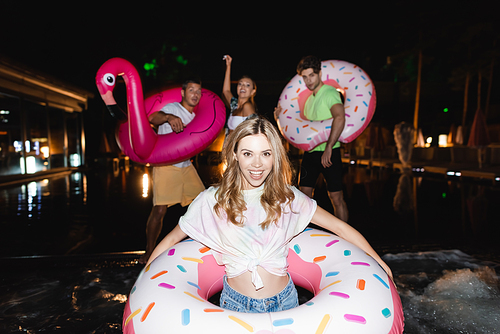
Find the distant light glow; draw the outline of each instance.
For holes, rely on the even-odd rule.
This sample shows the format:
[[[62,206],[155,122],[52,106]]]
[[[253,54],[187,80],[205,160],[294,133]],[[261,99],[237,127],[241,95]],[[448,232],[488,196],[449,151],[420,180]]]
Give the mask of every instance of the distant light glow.
[[[157,60],[153,59],[152,63],[145,63],[144,65],[144,69],[148,71],[155,69],[157,66],[156,61]]]
[[[155,58],[151,62],[147,63],[144,64],[144,68],[146,71],[146,75],[148,76],[153,75],[151,76],[156,77],[156,71],[159,67]]]
[[[80,155],[75,153],[70,155],[70,166],[73,167],[78,167],[82,164],[81,163]]]
[[[47,159],[49,156],[49,148],[48,146],[44,146],[40,148],[40,151],[43,155],[44,159]]]
[[[448,144],[448,135],[446,134],[440,134],[438,138],[438,143],[439,147],[446,147]]]
[[[143,174],[142,182],[143,188],[142,197],[146,198],[148,197],[149,185],[149,177],[147,173]]]
[[[15,151],[16,153],[21,151],[23,146],[22,143],[23,142],[18,141],[14,141],[13,145],[15,149]]]
[[[177,60],[177,62],[183,65],[187,65],[188,60],[187,59],[183,59],[185,58],[181,55],[179,55],[176,60]]]
[[[20,162],[21,170],[22,174],[28,173],[26,174],[32,174],[36,172],[36,159],[34,156],[30,156],[26,158],[26,169],[25,167],[23,158],[20,158]]]

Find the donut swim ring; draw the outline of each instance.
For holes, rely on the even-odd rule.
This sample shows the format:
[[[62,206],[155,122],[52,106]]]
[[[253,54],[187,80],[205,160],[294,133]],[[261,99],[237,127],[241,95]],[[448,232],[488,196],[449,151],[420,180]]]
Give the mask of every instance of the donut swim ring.
[[[121,58],[112,58],[105,62],[99,69],[96,75],[96,83],[101,96],[110,111],[118,108],[112,93],[115,87],[118,76],[122,76],[126,84],[128,111],[124,121],[120,122],[115,136],[120,149],[135,162],[157,165],[173,164],[188,159],[201,152],[215,140],[225,123],[225,105],[217,95],[206,89],[202,89],[202,95],[198,105],[194,108],[195,118],[185,127],[184,132],[159,135],[154,131],[149,122],[148,117],[151,113],[158,111],[167,104],[173,102],[180,102],[182,99],[180,87],[170,89],[154,95],[144,100],[142,86],[138,72],[131,63]]]
[[[344,97],[344,105],[346,121],[344,129],[339,138],[339,142],[348,143],[359,137],[371,120],[375,111],[376,101],[375,87],[369,76],[358,66],[348,62],[339,60],[327,60],[322,62],[322,81],[326,84],[332,86],[341,92]],[[282,91],[279,100],[282,110],[278,118],[278,125],[282,134],[290,144],[305,151],[309,151],[320,144],[327,141],[331,131],[332,118],[320,121],[310,121],[304,115],[304,106],[307,99],[312,93],[306,86],[301,76],[296,74]]]
[[[276,313],[241,313],[223,309],[207,301],[211,296],[222,290],[224,267],[217,265],[210,249],[191,239],[187,239],[164,252],[149,265],[142,270],[129,295],[124,312],[122,329],[125,334],[156,333],[218,333],[293,334],[362,333],[389,334],[402,333],[404,324],[402,305],[397,291],[389,277],[373,258],[354,245],[330,233],[309,228],[291,241],[288,258],[289,266],[288,270],[295,284],[313,292],[314,298],[296,308]]]

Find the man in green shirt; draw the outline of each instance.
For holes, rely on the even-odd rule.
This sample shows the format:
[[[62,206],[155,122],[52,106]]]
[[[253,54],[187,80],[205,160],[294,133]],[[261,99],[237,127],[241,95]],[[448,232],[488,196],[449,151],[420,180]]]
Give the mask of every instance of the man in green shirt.
[[[297,74],[302,77],[306,86],[312,93],[305,103],[304,110],[304,115],[311,120],[321,120],[332,119],[331,132],[327,142],[319,145],[310,151],[304,153],[300,170],[300,178],[299,182],[300,190],[312,198],[315,185],[320,173],[323,175],[327,185],[327,190],[333,206],[335,216],[344,221],[348,221],[348,209],[343,197],[342,184],[342,164],[340,150],[340,145],[338,139],[344,128],[345,122],[345,113],[343,104],[339,93],[334,87],[324,84],[321,78],[321,62],[316,56],[307,56],[300,61],[297,67]],[[275,118],[282,111],[279,105],[275,110]]]

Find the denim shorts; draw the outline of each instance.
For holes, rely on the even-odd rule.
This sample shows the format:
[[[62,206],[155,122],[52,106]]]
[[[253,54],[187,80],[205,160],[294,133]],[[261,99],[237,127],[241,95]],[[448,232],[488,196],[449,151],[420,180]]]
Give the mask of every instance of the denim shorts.
[[[256,299],[248,297],[234,290],[227,282],[227,277],[224,276],[223,290],[222,290],[220,298],[220,307],[226,309],[246,313],[262,313],[284,311],[299,306],[298,298],[298,294],[294,284],[290,276],[289,277],[288,283],[283,290],[274,296],[268,298]]]

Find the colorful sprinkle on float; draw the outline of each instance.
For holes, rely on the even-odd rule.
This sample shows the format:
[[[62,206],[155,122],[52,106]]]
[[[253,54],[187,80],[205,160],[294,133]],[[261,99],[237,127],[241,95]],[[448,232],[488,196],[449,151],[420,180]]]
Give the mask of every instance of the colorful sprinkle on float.
[[[322,62],[322,81],[340,91],[344,98],[344,105],[346,121],[344,129],[339,138],[340,142],[347,143],[351,142],[359,136],[369,124],[375,111],[376,101],[376,94],[374,85],[369,76],[358,66],[348,62],[339,60],[327,60]],[[311,121],[304,116],[303,108],[307,99],[311,94],[299,75],[295,75],[285,87],[280,96],[279,101],[282,111],[278,119],[278,125],[284,137],[288,140],[290,144],[302,150],[309,151],[320,144],[327,141],[331,130],[331,120]]]
[[[313,229],[307,230],[292,240],[288,256],[289,272],[295,284],[311,291],[315,295],[312,299],[296,308],[282,312],[260,314],[242,313],[222,309],[206,300],[222,289],[224,268],[217,265],[210,250],[190,239],[180,243],[162,254],[147,267],[142,270],[130,294],[125,308],[123,320],[123,332],[127,334],[154,333],[217,333],[296,334],[359,333],[394,334],[403,332],[403,312],[399,295],[391,280],[376,261],[359,248],[334,235]]]

